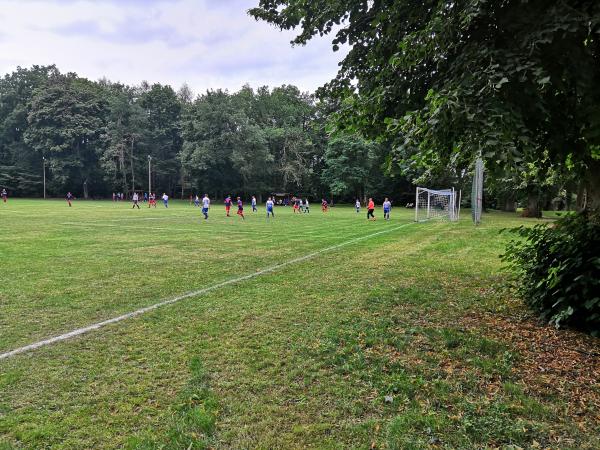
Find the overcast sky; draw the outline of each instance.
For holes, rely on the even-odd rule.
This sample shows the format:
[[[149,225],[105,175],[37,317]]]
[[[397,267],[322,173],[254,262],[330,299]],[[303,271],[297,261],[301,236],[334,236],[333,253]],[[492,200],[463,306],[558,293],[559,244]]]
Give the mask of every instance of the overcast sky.
[[[225,88],[235,91],[248,82],[251,86],[293,84],[305,91],[312,91],[335,76],[342,52],[332,53],[331,37],[316,39],[304,47],[290,45],[294,32],[281,32],[265,22],[257,22],[245,13],[249,8],[257,5],[259,0],[34,0],[0,0],[0,74],[11,72],[18,66],[56,64],[62,72],[72,71],[93,80],[103,77],[129,84],[136,84],[143,80],[171,84],[176,90],[186,81],[196,95],[210,88]]]

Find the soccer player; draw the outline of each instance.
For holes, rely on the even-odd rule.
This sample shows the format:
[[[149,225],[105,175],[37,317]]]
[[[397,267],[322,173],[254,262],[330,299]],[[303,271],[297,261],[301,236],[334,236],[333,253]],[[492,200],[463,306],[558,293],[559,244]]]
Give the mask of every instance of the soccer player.
[[[237,215],[241,216],[241,217],[244,221],[245,219],[243,211],[243,203],[240,197],[237,197],[237,204],[238,208]]]
[[[372,198],[369,198],[369,200],[367,208],[368,208],[367,217],[368,220],[372,220],[370,218],[373,220],[376,220],[374,215],[374,211],[375,207],[374,202]]]
[[[203,207],[202,208],[202,212],[204,215],[206,221],[208,219],[208,215],[210,204],[210,200],[208,196],[208,194],[205,194],[202,200]]]
[[[230,211],[232,203],[231,196],[229,195],[225,198],[225,202],[226,216],[229,217],[230,217]]]
[[[148,193],[146,192],[145,191],[143,197],[144,199],[144,203],[148,202]]]
[[[251,202],[252,210],[253,212],[257,212],[257,204],[256,197],[254,196],[252,196]]]
[[[328,212],[328,203],[323,197],[322,199],[322,212],[324,213]]]
[[[73,206],[72,205],[72,201],[74,197],[73,196],[70,191],[69,191],[66,196],[66,199],[69,207]]]
[[[385,200],[383,204],[384,219],[386,220],[390,220],[391,203],[388,198],[385,198]]]
[[[198,195],[195,195],[194,199],[194,203],[195,207],[199,207],[200,203],[200,200]]]
[[[357,214],[360,213],[361,204],[359,199],[357,197],[355,204],[356,212]]]
[[[168,200],[169,198],[167,194],[165,193],[164,192],[162,198],[165,208],[168,208]]]
[[[3,188],[1,193],[1,197],[2,197],[4,203],[8,202],[7,201],[7,192],[5,188]]]
[[[150,193],[149,198],[149,209],[152,205],[153,206],[156,208],[156,194],[154,193]]]
[[[309,204],[307,197],[304,202],[304,213],[310,213]]]
[[[132,208],[133,210],[137,206],[138,209],[140,209],[139,204],[139,197],[137,192],[134,192],[132,198],[133,205]]]
[[[274,219],[274,203],[271,197],[269,197],[266,203],[267,219],[271,218],[270,217],[270,214]]]

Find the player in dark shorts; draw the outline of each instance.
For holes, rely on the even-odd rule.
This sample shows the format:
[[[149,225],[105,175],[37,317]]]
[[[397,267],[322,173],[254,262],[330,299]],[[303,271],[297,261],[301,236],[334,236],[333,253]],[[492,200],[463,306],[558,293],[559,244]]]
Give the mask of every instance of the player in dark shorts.
[[[137,192],[134,192],[132,197],[132,201],[133,205],[132,208],[133,210],[136,206],[139,210],[140,209],[139,204],[139,196]]]
[[[7,193],[6,189],[2,189],[1,196],[3,200],[4,203],[8,202],[7,201]]]
[[[328,202],[324,199],[322,199],[322,212],[325,213],[328,211]]]
[[[72,205],[72,201],[74,197],[73,196],[71,193],[72,192],[68,192],[66,196],[66,199],[69,207],[73,206]]]
[[[375,216],[374,215],[374,211],[375,207],[374,202],[372,198],[369,198],[367,209],[368,210],[367,215],[367,219],[370,220],[376,220]]]

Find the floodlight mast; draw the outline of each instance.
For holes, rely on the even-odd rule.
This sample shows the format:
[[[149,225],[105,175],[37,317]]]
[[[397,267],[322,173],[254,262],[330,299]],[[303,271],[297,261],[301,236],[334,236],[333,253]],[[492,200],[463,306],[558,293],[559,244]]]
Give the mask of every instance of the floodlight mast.
[[[45,171],[46,160],[45,156],[42,157],[43,163],[43,198],[46,199],[46,169]]]
[[[151,166],[152,156],[150,155],[148,155],[148,195],[150,195],[152,190],[151,187]]]

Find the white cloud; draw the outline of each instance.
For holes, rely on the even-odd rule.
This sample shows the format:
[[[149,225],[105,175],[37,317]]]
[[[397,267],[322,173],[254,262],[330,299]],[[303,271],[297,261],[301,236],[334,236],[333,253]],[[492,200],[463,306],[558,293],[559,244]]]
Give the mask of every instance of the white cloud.
[[[12,72],[17,66],[56,64],[62,72],[72,71],[91,79],[106,78],[134,85],[143,80],[171,84],[175,89],[186,81],[196,93],[212,88],[225,88],[235,91],[247,82],[254,86],[265,85],[296,84],[300,89],[312,91],[335,76],[338,62],[343,56],[342,52],[332,53],[330,39],[317,39],[303,47],[290,47],[294,32],[281,32],[264,22],[257,22],[246,14],[247,9],[256,5],[259,0],[201,1],[193,0],[159,1],[124,0],[118,1],[40,1],[6,0],[1,2],[0,21],[5,25],[0,36],[0,73]]]

